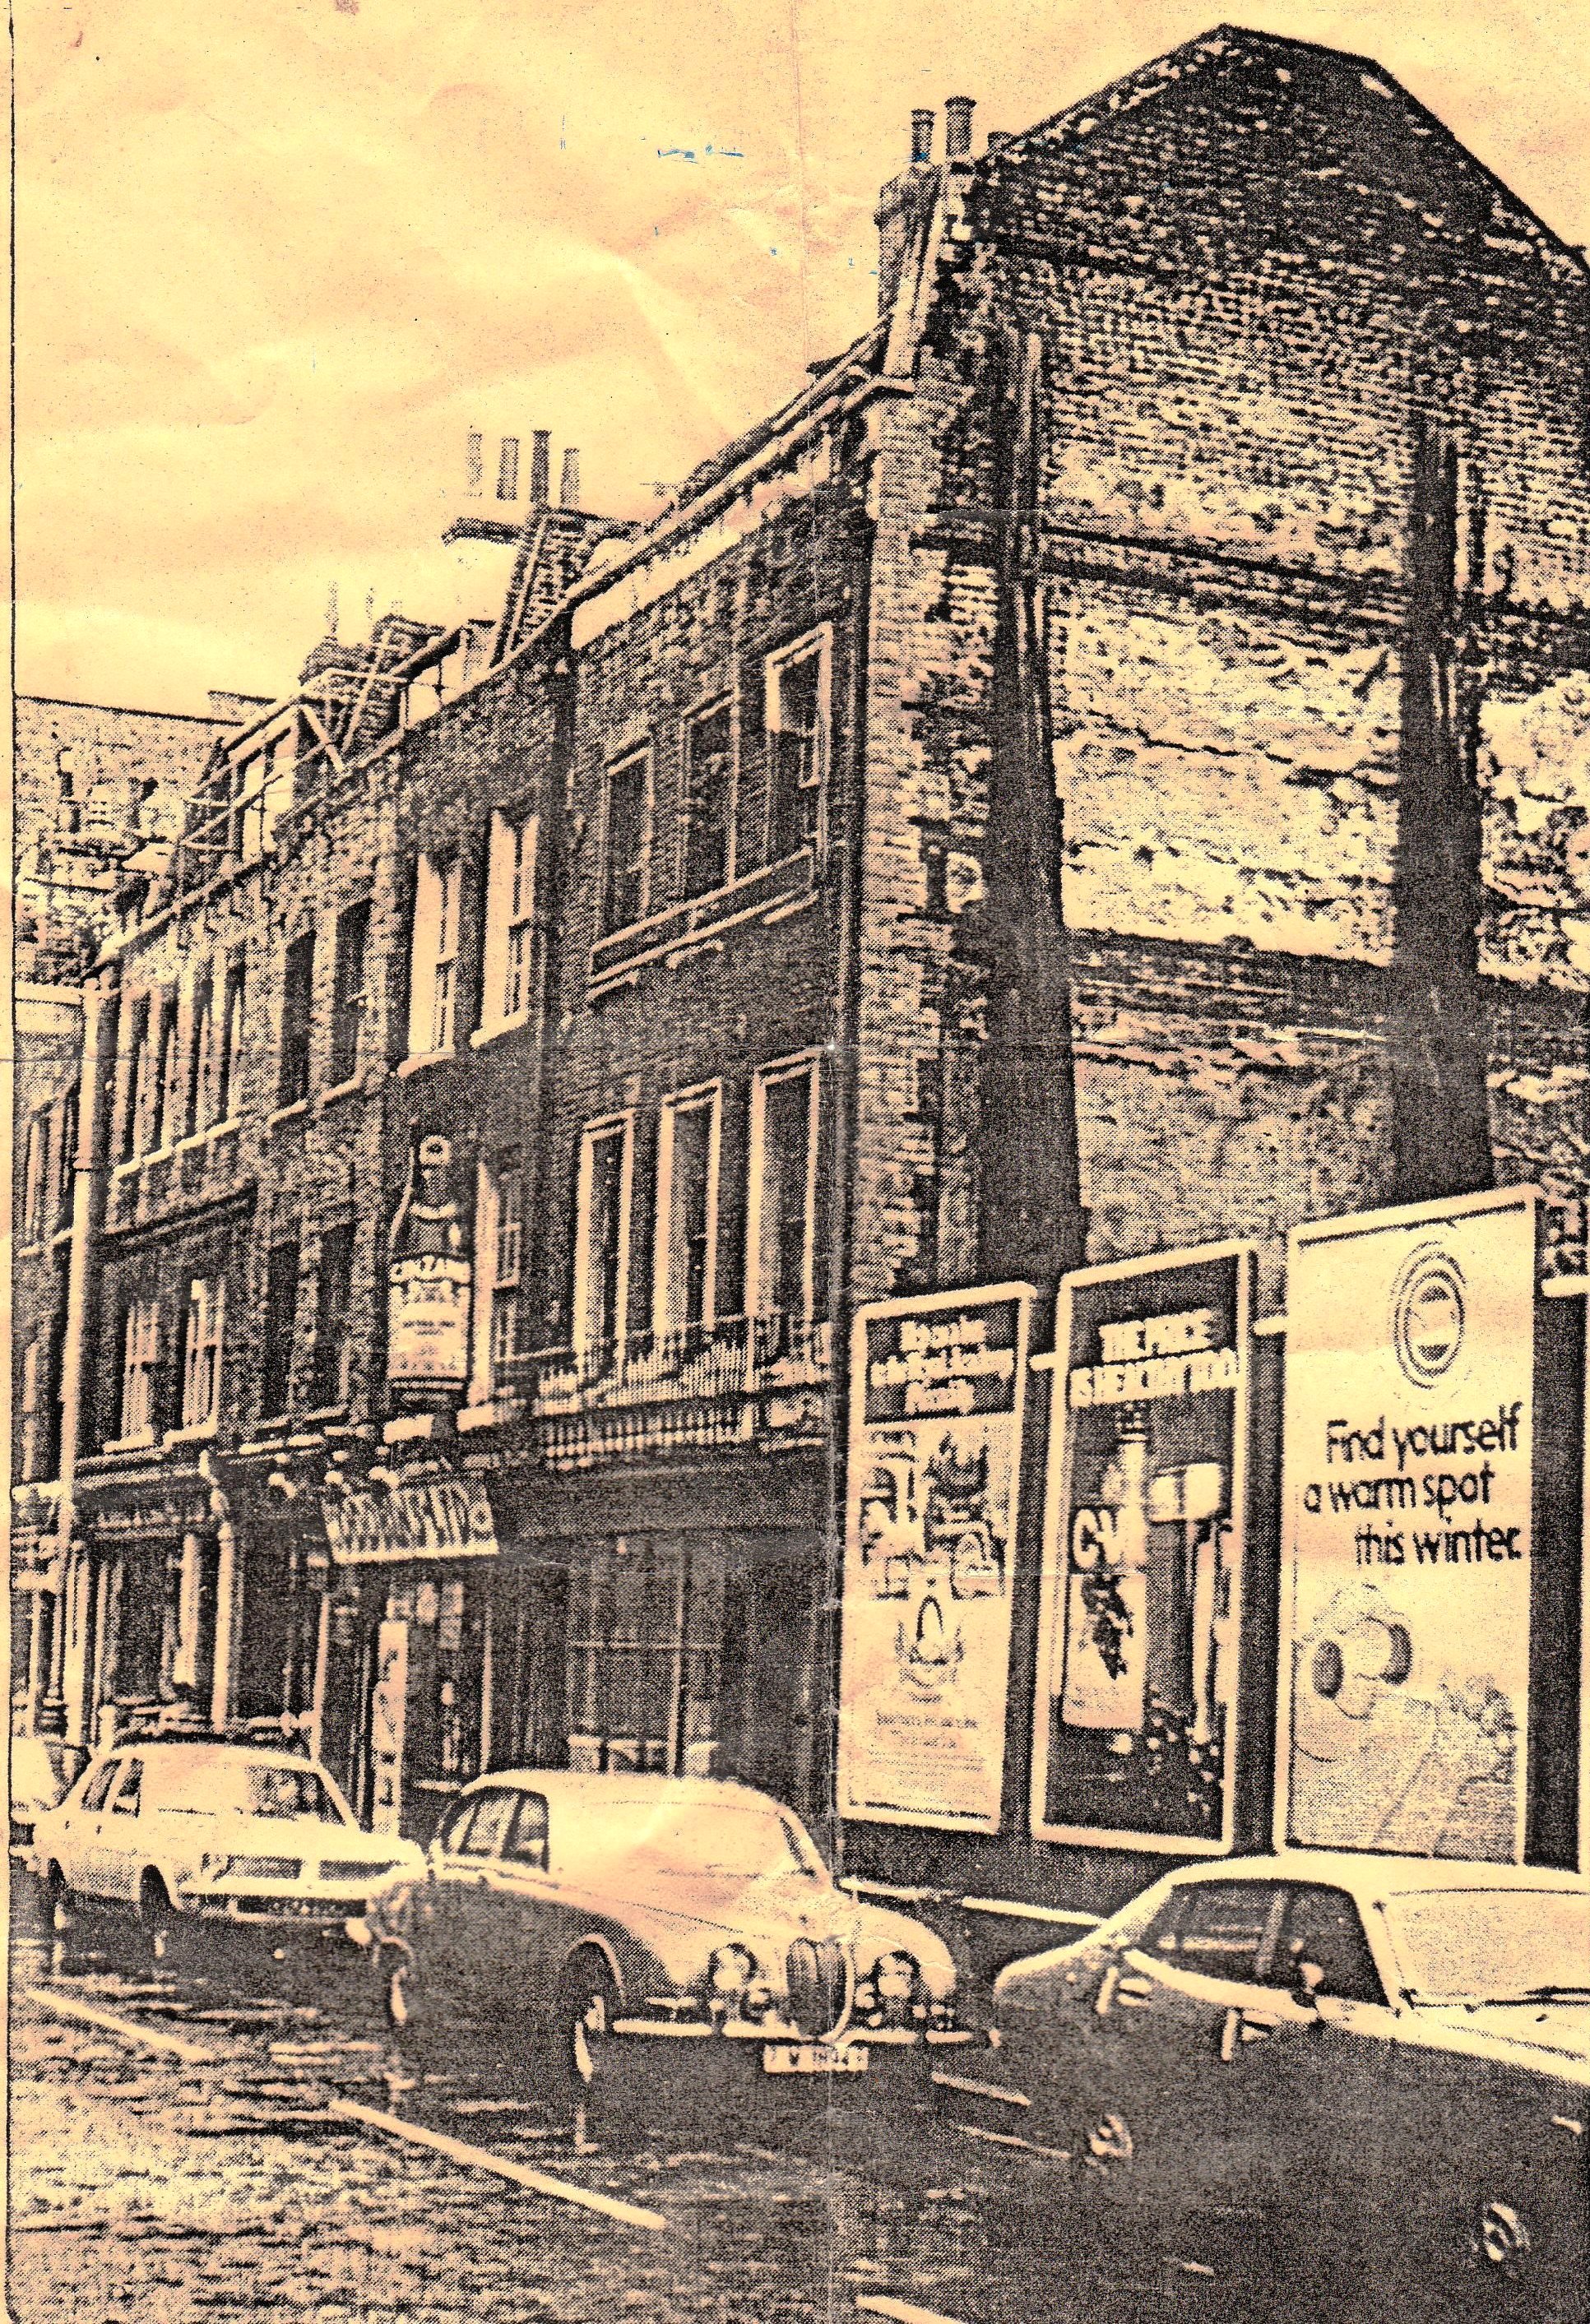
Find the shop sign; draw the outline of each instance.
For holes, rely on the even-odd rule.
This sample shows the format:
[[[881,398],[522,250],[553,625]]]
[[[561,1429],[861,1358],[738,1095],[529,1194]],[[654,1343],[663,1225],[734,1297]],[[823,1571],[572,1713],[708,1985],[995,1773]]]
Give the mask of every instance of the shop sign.
[[[1504,1192],[1299,1227],[1290,1240],[1285,1416],[1281,1766],[1289,1843],[1508,1862],[1521,1858],[1530,1661],[1536,1227],[1534,1189]]]
[[[1032,1290],[1020,1284],[864,1307],[855,1319],[841,1652],[837,1810],[846,1818],[993,1832],[1000,1828],[1011,1628],[1011,1591]]]
[[[342,1565],[400,1563],[413,1559],[497,1555],[494,1517],[486,1488],[479,1480],[446,1477],[402,1487],[388,1493],[354,1493],[325,1506],[326,1523],[334,1561]]]
[[[1228,1242],[1082,1270],[1063,1282],[1057,1322],[1036,1690],[1031,1825],[1040,1838],[1213,1854],[1230,1848],[1247,1424],[1248,1335],[1253,1247]]]
[[[393,1259],[389,1268],[388,1378],[392,1384],[440,1388],[465,1386],[468,1377],[471,1268],[467,1259],[429,1253]]]

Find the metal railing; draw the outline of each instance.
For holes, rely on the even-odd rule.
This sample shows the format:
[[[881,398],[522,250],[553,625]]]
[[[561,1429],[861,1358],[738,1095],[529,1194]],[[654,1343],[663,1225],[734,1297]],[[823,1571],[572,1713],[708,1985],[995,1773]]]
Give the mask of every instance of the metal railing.
[[[537,1426],[548,1459],[563,1463],[679,1446],[727,1444],[744,1441],[771,1424],[762,1398],[796,1396],[826,1386],[831,1367],[831,1333],[827,1322],[792,1313],[726,1318],[668,1333],[647,1332],[504,1360],[495,1369],[495,1394],[525,1408]]]

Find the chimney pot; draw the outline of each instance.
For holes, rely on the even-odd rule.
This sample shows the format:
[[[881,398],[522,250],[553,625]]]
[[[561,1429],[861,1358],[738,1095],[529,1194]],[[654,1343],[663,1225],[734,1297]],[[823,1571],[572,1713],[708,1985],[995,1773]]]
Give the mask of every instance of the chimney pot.
[[[578,508],[579,503],[580,486],[579,453],[578,447],[566,447],[562,456],[559,493],[560,504],[566,508]]]
[[[929,107],[912,110],[911,118],[911,159],[913,165],[930,162],[936,114]]]
[[[540,429],[532,431],[531,484],[531,500],[533,506],[540,508],[548,505],[550,491],[550,430]]]
[[[975,100],[966,97],[952,97],[945,100],[946,133],[946,154],[948,159],[964,158],[969,153],[971,142],[971,118]]]
[[[470,496],[477,496],[483,492],[483,438],[479,430],[470,429],[467,438],[466,466],[466,490]]]

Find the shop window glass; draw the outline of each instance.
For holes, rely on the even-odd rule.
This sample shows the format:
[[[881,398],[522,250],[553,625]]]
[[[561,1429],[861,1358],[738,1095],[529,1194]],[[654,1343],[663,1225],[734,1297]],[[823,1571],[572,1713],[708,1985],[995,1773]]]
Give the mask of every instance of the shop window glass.
[[[568,1661],[569,1755],[572,1766],[707,1775],[715,1771],[725,1609],[725,1560],[721,1545],[710,1537],[638,1536],[598,1541],[572,1579]]]

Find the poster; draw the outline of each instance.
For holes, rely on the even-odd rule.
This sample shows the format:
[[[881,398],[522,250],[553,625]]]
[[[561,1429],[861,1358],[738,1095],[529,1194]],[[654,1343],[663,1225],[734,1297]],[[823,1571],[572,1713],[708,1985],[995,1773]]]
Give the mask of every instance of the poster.
[[[1000,1825],[1011,1629],[1011,1591],[1031,1294],[1028,1286],[1006,1285],[862,1308],[855,1323],[842,1628],[837,1807],[845,1817],[994,1832]]]
[[[1036,1700],[1032,1826],[1036,1836],[1211,1853],[1229,1846],[1242,1549],[1252,1246],[1232,1243],[1086,1270],[1067,1279],[1058,1315]]]
[[[1518,1189],[1296,1230],[1290,1259],[1283,1556],[1283,1674],[1290,1694],[1281,1729],[1289,1843],[1504,1861],[1521,1858],[1530,1643],[1535,1193]]]

